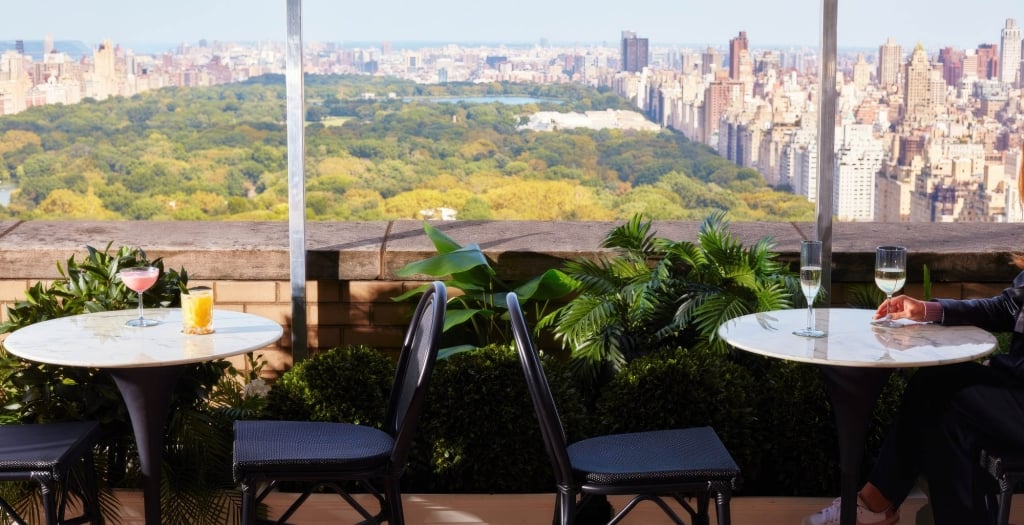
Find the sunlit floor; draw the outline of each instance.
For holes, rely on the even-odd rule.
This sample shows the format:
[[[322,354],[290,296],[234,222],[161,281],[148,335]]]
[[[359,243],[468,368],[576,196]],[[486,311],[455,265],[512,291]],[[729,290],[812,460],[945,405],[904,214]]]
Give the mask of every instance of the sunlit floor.
[[[407,524],[510,525],[546,525],[552,522],[554,494],[513,494],[491,495],[463,494],[416,494],[405,496],[403,500]],[[803,517],[831,503],[831,498],[751,497],[735,497],[731,504],[732,523],[739,525],[758,524],[774,525],[799,524]],[[289,522],[298,525],[311,525],[353,523],[359,521],[358,515],[336,496],[327,494],[312,495]],[[118,491],[117,495],[123,505],[121,513],[124,525],[143,525],[141,495],[137,492]],[[650,503],[642,503],[621,523],[636,525],[670,523],[656,506]],[[914,495],[903,505],[900,524],[907,525],[918,523],[917,513],[925,503],[924,496]],[[291,503],[286,494],[272,494],[269,499],[272,509],[281,509]],[[1024,524],[1024,499],[1011,514],[1011,523]],[[624,499],[613,497],[612,502],[618,508]]]

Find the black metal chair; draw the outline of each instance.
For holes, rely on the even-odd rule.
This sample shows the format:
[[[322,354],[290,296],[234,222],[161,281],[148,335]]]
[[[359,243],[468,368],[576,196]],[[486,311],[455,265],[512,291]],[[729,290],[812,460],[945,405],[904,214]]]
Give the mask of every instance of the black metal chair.
[[[1014,490],[1018,483],[1024,480],[1024,456],[983,450],[981,454],[981,465],[997,482],[999,489],[996,507],[998,511],[997,525],[1008,525],[1012,498]]]
[[[414,313],[402,347],[383,429],[347,423],[292,421],[237,421],[234,428],[233,476],[242,486],[242,525],[256,524],[256,506],[282,481],[315,482],[275,522],[283,525],[315,489],[326,488],[337,493],[369,523],[388,522],[393,525],[404,524],[400,484],[438,350],[446,308],[446,290],[443,283],[433,282],[425,291]],[[380,510],[373,515],[352,497],[341,483],[353,481],[375,497]]]
[[[93,452],[93,448],[101,435],[100,424],[91,421],[17,425],[0,425],[0,481],[30,481],[39,483],[42,496],[44,518],[47,525],[88,523],[96,523],[100,521]],[[77,485],[77,491],[82,500],[82,515],[69,519],[64,518],[73,485]],[[24,519],[18,515],[9,503],[0,498],[0,507],[16,524],[25,525]],[[77,483],[72,483],[72,470],[80,460],[83,464],[82,474]]]
[[[675,524],[685,524],[664,499],[673,498],[687,511],[694,525],[707,525],[710,519],[709,508],[711,496],[716,498],[718,524],[730,524],[729,503],[739,475],[739,468],[712,428],[703,427],[649,431],[598,436],[568,444],[552,394],[516,295],[509,292],[507,302],[518,352],[541,431],[555,473],[557,492],[554,523],[569,525],[575,522],[577,512],[595,495],[632,495],[632,499],[607,523],[618,524],[640,501],[649,500],[659,506]],[[696,499],[696,505],[689,504],[687,498]]]

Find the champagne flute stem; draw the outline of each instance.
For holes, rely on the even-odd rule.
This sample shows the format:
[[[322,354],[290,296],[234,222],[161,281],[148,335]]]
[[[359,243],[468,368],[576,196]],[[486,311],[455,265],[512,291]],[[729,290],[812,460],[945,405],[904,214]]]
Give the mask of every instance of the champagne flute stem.
[[[812,332],[814,328],[813,321],[813,298],[807,298],[808,302],[807,317],[807,330]]]

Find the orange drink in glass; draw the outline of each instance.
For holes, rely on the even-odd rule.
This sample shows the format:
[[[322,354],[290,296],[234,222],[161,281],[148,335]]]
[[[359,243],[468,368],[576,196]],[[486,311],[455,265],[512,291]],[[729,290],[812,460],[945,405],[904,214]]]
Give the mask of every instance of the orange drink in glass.
[[[213,306],[214,298],[212,289],[208,287],[189,288],[188,293],[181,293],[181,303],[183,330],[184,334],[197,335],[213,333]]]

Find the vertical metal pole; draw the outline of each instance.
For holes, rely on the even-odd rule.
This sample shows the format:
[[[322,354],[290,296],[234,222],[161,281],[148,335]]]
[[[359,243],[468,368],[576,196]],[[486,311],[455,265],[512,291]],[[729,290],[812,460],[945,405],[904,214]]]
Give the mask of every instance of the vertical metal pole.
[[[287,101],[286,105],[289,205],[289,241],[290,261],[292,358],[297,362],[307,357],[306,276],[305,222],[304,170],[304,90],[301,25],[301,0],[287,0],[286,84]]]
[[[823,0],[821,36],[820,92],[818,114],[819,118],[818,135],[818,171],[816,213],[816,238],[822,242],[822,288],[831,299],[832,229],[834,211],[835,153],[835,125],[837,101],[836,79],[837,75],[837,36],[838,0]]]

